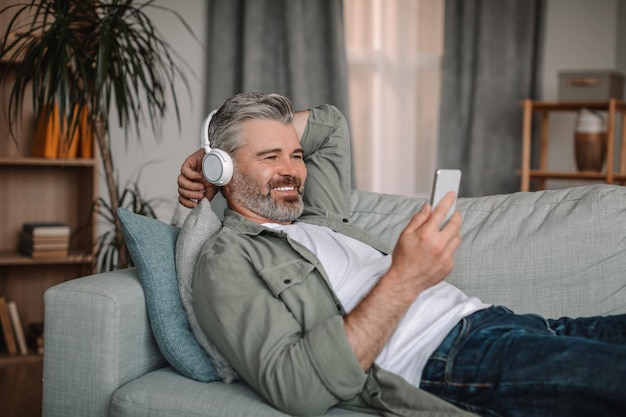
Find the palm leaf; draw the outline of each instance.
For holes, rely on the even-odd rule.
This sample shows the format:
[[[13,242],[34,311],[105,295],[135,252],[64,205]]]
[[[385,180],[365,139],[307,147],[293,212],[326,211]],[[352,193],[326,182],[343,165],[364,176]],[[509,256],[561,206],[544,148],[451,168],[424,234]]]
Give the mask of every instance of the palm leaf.
[[[96,243],[95,266],[99,272],[115,270],[118,266],[119,252],[120,248],[117,243],[114,228],[116,214],[116,210],[112,207],[108,201],[102,198],[98,198],[92,205],[92,211],[101,219],[103,224],[109,229],[99,236]],[[160,199],[145,199],[142,194],[139,185],[140,172],[133,181],[129,181],[124,189],[118,191],[120,206],[137,214],[157,219],[155,209],[160,205]],[[133,266],[131,261],[129,266]],[[123,250],[126,250],[125,245]]]
[[[116,217],[116,208],[128,202],[120,204],[119,199],[130,199],[134,210],[150,212],[147,206],[138,201],[138,189],[119,194],[110,151],[110,125],[113,115],[124,130],[126,145],[130,130],[134,128],[138,141],[140,127],[148,122],[157,139],[168,105],[172,104],[180,129],[180,116],[175,85],[180,79],[190,95],[189,86],[184,69],[192,70],[169,44],[145,13],[150,8],[172,13],[193,37],[198,40],[189,26],[175,10],[154,4],[154,0],[32,0],[9,5],[0,12],[13,14],[4,34],[0,34],[0,60],[19,64],[19,71],[0,70],[0,84],[10,75],[13,79],[7,109],[10,135],[15,139],[16,130],[22,119],[22,110],[27,99],[32,101],[34,115],[50,118],[54,103],[58,104],[61,126],[68,126],[67,140],[72,137],[85,113],[91,120],[106,176],[110,205],[101,198],[94,202],[95,212],[115,225],[115,243],[124,251],[124,244]],[[103,256],[108,262],[113,262],[116,253],[106,250]],[[104,247],[111,237],[103,234],[98,245]],[[25,95],[32,85],[32,96]]]
[[[180,117],[174,84],[176,80],[181,80],[189,92],[189,87],[183,66],[185,62],[171,52],[172,48],[145,13],[146,8],[151,7],[171,12],[195,38],[191,29],[180,15],[171,9],[153,5],[153,0],[142,2],[130,0],[101,0],[79,1],[42,0],[15,4],[4,8],[0,13],[8,12],[15,13],[3,36],[0,60],[20,62],[20,69],[13,84],[9,102],[10,128],[12,135],[21,118],[27,83],[32,83],[34,114],[48,116],[48,110],[54,102],[58,103],[60,112],[72,128],[76,128],[76,123],[72,123],[72,111],[75,107],[88,109],[92,118],[103,123],[105,132],[109,132],[109,117],[114,104],[119,125],[125,129],[127,139],[130,127],[134,127],[138,138],[139,128],[147,120],[154,133],[158,132],[170,99],[180,126]],[[29,24],[19,19],[28,14],[33,17]],[[1,82],[6,73],[0,73]]]

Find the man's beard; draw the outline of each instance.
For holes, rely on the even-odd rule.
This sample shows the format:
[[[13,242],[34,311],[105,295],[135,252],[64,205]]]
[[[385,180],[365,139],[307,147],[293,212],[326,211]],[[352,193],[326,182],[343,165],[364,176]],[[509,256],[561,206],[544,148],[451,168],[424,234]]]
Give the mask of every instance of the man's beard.
[[[231,198],[256,214],[276,222],[292,222],[299,218],[303,211],[304,206],[302,198],[303,189],[300,178],[295,177],[284,177],[275,181],[271,181],[263,187],[259,186],[253,177],[247,175],[235,170],[231,183]],[[297,188],[298,192],[297,196],[285,198],[277,200],[272,197],[271,192],[272,188],[292,186]]]

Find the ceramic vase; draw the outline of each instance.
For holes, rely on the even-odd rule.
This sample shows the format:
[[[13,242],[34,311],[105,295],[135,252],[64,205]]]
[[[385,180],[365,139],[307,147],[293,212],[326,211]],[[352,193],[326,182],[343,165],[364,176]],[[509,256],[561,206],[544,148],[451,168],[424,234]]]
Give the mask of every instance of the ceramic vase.
[[[579,171],[592,171],[601,172],[603,168],[606,157],[607,136],[605,118],[599,113],[591,111],[587,109],[582,109],[578,114],[576,123],[575,136],[574,140],[576,165]]]

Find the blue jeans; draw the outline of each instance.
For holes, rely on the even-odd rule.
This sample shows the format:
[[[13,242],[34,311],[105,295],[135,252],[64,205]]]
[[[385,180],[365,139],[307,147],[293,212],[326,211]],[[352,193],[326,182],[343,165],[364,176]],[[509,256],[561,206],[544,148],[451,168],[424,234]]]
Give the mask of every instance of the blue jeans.
[[[533,417],[580,416],[626,416],[626,315],[575,319],[546,320],[536,315],[517,315],[504,307],[491,307],[464,318],[449,334],[430,358],[422,374],[421,388],[464,409],[483,416]]]

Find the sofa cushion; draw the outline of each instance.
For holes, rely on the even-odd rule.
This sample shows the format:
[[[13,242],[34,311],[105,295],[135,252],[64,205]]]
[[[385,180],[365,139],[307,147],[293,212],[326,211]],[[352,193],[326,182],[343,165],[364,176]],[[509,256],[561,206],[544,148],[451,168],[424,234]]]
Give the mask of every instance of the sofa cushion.
[[[117,211],[126,244],[136,266],[138,276],[144,290],[150,324],[160,350],[168,362],[181,374],[193,379],[206,382],[219,379],[210,358],[196,340],[190,329],[180,298],[175,265],[175,245],[180,229],[166,224],[155,219],[139,215],[122,208]]]
[[[182,227],[176,243],[176,267],[179,284],[179,289],[183,307],[187,316],[192,332],[198,342],[206,351],[215,367],[218,374],[225,382],[229,383],[239,379],[238,374],[214,344],[210,342],[200,326],[193,307],[192,289],[194,270],[202,248],[207,241],[214,236],[221,229],[222,224],[212,208],[210,202],[206,199],[202,199],[199,203],[188,215]]]
[[[165,417],[195,416],[200,417],[251,417],[287,417],[287,415],[274,408],[261,398],[245,383],[241,381],[230,384],[219,382],[204,384],[184,378],[168,367],[151,372],[123,386],[115,392],[111,400],[109,417],[152,417],[156,416]],[[325,415],[340,415],[354,417],[371,417],[371,414],[365,414],[339,408],[333,408]]]

